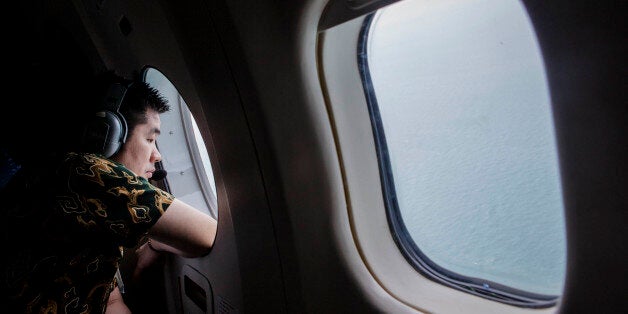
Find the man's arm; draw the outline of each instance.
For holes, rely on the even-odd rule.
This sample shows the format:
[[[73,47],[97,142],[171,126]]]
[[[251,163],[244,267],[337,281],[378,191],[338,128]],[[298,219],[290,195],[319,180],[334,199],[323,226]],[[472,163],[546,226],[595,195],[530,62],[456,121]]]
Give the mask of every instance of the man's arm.
[[[164,214],[148,232],[148,236],[155,241],[151,243],[156,250],[169,252],[186,257],[198,257],[206,255],[213,245],[215,239],[217,228],[217,221],[210,216],[176,198]]]

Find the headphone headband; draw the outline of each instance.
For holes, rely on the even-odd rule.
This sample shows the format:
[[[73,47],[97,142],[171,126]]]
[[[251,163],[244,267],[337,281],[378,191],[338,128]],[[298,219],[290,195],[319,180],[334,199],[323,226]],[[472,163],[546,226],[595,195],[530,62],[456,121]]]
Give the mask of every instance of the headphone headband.
[[[103,100],[102,108],[109,111],[118,113],[125,96],[131,84],[127,85],[123,85],[122,83],[115,83],[110,85],[108,90]]]

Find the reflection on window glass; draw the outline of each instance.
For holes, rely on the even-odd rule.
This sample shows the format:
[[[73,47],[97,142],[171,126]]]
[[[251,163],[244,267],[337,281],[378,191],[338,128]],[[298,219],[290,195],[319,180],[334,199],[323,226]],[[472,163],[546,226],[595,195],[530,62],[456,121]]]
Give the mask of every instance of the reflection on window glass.
[[[217,195],[215,183],[208,152],[207,153],[206,147],[203,141],[203,139],[197,124],[193,117],[189,109],[187,111],[189,119],[193,125],[193,133],[195,142],[199,150],[201,159],[202,160],[203,168],[206,173],[207,177],[209,178],[208,182],[213,193],[213,195]]]
[[[171,110],[160,115],[161,121],[161,134],[157,143],[162,156],[162,164],[168,173],[167,179],[171,192],[178,198],[197,208],[202,209],[215,218],[218,216],[216,187],[209,157],[204,141],[197,124],[187,105],[172,83],[159,71],[149,67],[145,72],[145,81],[158,90],[168,100]]]
[[[524,7],[519,2],[498,0],[434,1],[406,0],[387,7],[377,12],[371,21],[366,48],[368,67],[383,129],[398,207],[404,225],[422,257],[454,278],[476,278],[488,289],[493,282],[537,295],[561,295],[565,270],[565,236],[562,198],[550,100],[542,59],[533,29]]]

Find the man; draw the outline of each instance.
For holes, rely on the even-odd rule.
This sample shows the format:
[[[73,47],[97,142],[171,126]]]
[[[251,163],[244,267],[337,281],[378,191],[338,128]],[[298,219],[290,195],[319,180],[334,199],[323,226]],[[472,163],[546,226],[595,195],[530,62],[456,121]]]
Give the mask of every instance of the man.
[[[86,151],[61,154],[52,174],[38,173],[38,184],[30,184],[30,202],[11,202],[6,215],[8,230],[5,235],[11,242],[8,263],[3,269],[3,287],[7,289],[10,309],[22,313],[131,313],[121,297],[116,276],[122,255],[122,247],[136,247],[146,236],[149,240],[138,249],[137,271],[151,264],[161,250],[187,257],[199,257],[208,253],[214,242],[217,224],[213,218],[149,183],[161,156],[155,144],[160,132],[160,114],[169,110],[169,106],[157,91],[141,81],[128,82],[108,74],[107,93],[105,101],[113,100],[115,106],[97,112],[96,119],[112,114],[104,124],[112,124],[104,128],[97,126],[102,122],[92,123],[86,130]],[[120,136],[120,143],[110,146],[109,140]],[[101,143],[94,145],[101,137],[107,139],[101,151]],[[106,132],[95,137],[89,134]]]

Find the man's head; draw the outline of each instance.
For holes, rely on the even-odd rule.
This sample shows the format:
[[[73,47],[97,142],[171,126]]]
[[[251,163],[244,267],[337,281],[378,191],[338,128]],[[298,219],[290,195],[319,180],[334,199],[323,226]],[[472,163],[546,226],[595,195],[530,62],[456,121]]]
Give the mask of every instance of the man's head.
[[[125,142],[117,153],[112,156],[112,159],[123,164],[137,175],[147,178],[151,178],[155,169],[155,162],[161,160],[161,156],[156,146],[156,141],[161,131],[160,127],[161,123],[159,115],[170,110],[169,106],[164,98],[160,95],[158,91],[141,81],[137,81],[130,85],[120,108],[120,112],[126,121],[128,129],[127,137]]]
[[[155,89],[144,82],[139,80],[129,81],[123,79],[108,72],[99,81],[100,86],[106,88],[104,91],[105,97],[98,112],[86,129],[84,141],[88,151],[100,153],[121,163],[138,175],[149,179],[155,169],[154,163],[160,160],[161,156],[156,148],[156,140],[160,132],[160,121],[159,114],[166,112],[170,109],[166,99]]]

